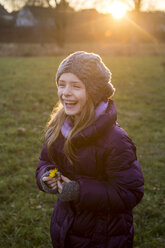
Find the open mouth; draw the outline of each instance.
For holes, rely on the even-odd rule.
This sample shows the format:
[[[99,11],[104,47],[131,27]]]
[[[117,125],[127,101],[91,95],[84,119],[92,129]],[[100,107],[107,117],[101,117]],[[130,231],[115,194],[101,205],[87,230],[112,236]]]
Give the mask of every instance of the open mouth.
[[[64,103],[66,107],[72,107],[76,105],[77,103],[77,101],[65,101]]]

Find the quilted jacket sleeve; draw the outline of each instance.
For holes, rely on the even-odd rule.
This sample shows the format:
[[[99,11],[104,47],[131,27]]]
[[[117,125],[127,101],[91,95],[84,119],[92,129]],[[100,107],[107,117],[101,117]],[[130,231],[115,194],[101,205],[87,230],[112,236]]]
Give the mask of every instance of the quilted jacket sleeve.
[[[101,181],[90,179],[80,178],[79,181],[81,194],[80,192],[79,206],[80,208],[97,209],[102,211],[106,211],[108,209],[113,212],[123,212],[128,211],[132,209],[139,203],[143,195],[143,188],[144,180],[141,169],[136,157],[136,149],[133,143],[127,135],[123,135],[119,142],[115,141],[115,145],[111,146],[109,150],[105,154],[104,162],[106,179],[105,181]]]
[[[42,148],[41,153],[39,158],[40,160],[37,167],[36,172],[36,177],[37,183],[40,189],[40,190],[44,191],[43,187],[41,183],[41,179],[44,173],[50,170],[50,169],[54,169],[56,167],[57,169],[57,166],[51,162],[48,156],[47,151],[45,144],[44,144]]]

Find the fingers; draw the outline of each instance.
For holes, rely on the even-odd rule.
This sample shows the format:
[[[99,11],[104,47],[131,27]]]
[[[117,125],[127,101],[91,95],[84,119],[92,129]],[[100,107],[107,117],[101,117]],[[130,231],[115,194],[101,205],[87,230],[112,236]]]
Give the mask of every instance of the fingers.
[[[57,182],[55,183],[46,184],[48,185],[48,187],[52,188],[56,188],[57,186]]]
[[[62,192],[62,188],[63,184],[62,186],[63,183],[67,183],[71,181],[70,179],[62,175],[60,175],[60,176],[56,178],[44,177],[43,176],[42,180],[46,185],[47,183],[47,186],[53,189],[56,189],[54,188],[58,187],[58,192],[60,193]]]
[[[48,187],[52,188],[56,188],[57,186],[57,178],[55,178],[43,177],[42,180],[43,181],[47,184]]]
[[[61,181],[58,180],[57,183],[58,188],[58,192],[61,193],[62,191],[62,185]]]
[[[72,181],[70,179],[62,175],[58,178],[56,178],[44,177],[43,176],[42,181],[47,182],[47,183],[53,181],[57,181],[55,182],[62,180],[63,182],[67,182],[65,183]]]
[[[55,179],[56,178],[44,177],[43,176],[42,181],[46,182],[47,181],[51,181]]]
[[[48,184],[51,188],[53,188],[57,186],[57,182],[52,183]]]
[[[61,179],[62,181],[67,183],[71,181],[70,179],[62,175],[61,174]]]
[[[56,186],[52,187],[53,191],[55,189],[57,189],[57,183]]]
[[[57,180],[58,192],[61,193],[63,188],[63,184],[66,183],[70,182],[71,180],[68,178],[62,175],[61,176],[60,180]]]

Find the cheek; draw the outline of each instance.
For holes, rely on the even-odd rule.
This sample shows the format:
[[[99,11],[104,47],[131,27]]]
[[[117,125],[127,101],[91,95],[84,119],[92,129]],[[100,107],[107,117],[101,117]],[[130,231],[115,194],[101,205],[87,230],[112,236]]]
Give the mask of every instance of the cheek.
[[[59,89],[57,92],[57,97],[58,95],[59,100],[61,100],[60,97],[61,99],[62,93]]]

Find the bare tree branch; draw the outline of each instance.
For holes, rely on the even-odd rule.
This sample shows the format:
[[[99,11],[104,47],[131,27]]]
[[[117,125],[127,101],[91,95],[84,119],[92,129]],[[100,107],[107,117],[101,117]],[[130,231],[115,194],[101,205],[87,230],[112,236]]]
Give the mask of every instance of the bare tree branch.
[[[134,0],[134,10],[139,11],[141,10],[142,2],[142,0]]]
[[[46,0],[46,4],[47,3],[49,7],[52,7],[49,0]],[[56,3],[56,0],[55,1]]]
[[[20,8],[27,4],[31,5],[40,6],[47,6],[51,7],[56,6],[61,3],[62,0],[22,0],[6,0],[4,5],[5,7],[5,4],[11,7],[11,9],[15,10]],[[126,5],[128,6],[130,10],[133,10],[140,11],[144,3],[152,4],[153,4],[152,7],[157,4],[155,2],[154,0],[153,0],[148,3],[147,1],[148,0],[119,0],[121,1]],[[102,6],[106,4],[107,6],[107,2],[109,4],[116,0],[87,0],[92,4],[90,5],[94,7],[92,8],[96,8],[101,10]],[[72,0],[72,6],[75,6],[76,9],[80,9],[84,8],[84,1],[82,0]],[[71,3],[71,0],[67,0],[66,2]],[[53,4],[54,2],[54,6]]]

